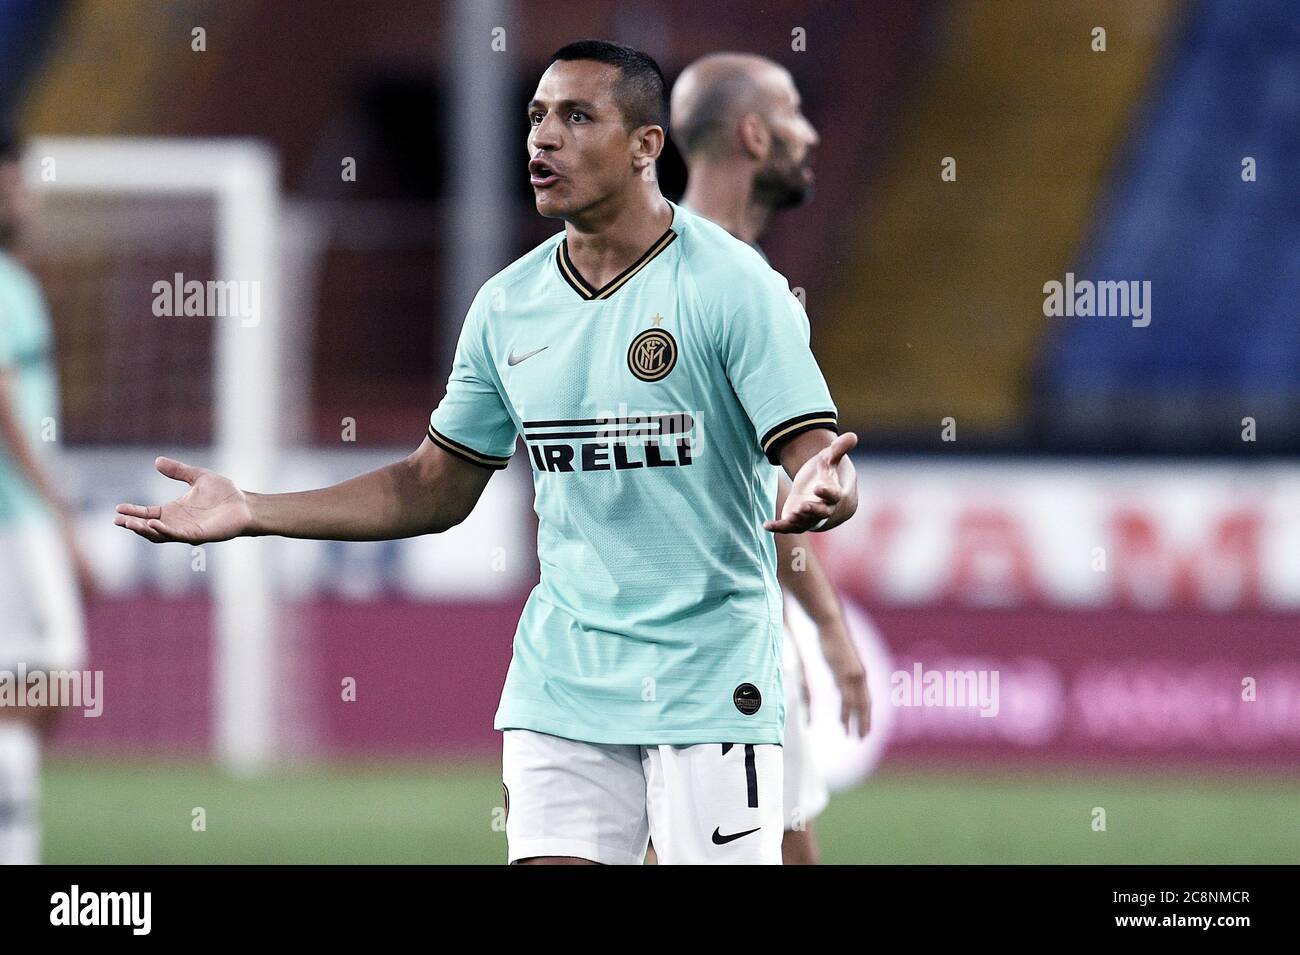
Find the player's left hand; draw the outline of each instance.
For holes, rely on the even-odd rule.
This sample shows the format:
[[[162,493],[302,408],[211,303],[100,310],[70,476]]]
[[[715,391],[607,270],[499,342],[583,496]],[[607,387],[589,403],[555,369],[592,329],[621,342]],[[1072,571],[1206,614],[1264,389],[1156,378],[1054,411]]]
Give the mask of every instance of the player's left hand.
[[[871,720],[871,701],[867,681],[867,675],[850,634],[843,626],[836,625],[819,628],[819,639],[823,655],[833,675],[841,700],[841,721],[847,734],[851,736],[855,733],[852,725],[856,722],[858,738],[865,737],[869,731]]]
[[[779,519],[765,521],[763,526],[767,530],[778,533],[801,533],[807,531],[834,512],[846,493],[840,478],[840,460],[857,444],[857,436],[852,432],[846,432],[836,437],[832,443],[807,460],[794,477]]]
[[[58,517],[60,534],[83,601],[89,601],[98,594],[98,582],[96,573],[78,535],[70,512],[62,512]]]

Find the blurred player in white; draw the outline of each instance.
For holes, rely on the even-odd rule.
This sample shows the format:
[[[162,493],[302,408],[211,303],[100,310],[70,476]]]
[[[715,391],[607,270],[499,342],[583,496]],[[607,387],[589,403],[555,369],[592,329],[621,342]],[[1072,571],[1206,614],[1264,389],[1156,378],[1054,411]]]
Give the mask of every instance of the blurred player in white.
[[[775,212],[803,204],[812,186],[811,158],[819,136],[801,110],[799,93],[788,71],[768,59],[752,54],[720,53],[700,58],[685,69],[671,91],[671,127],[688,168],[689,180],[683,204],[757,249],[758,240]],[[870,704],[865,670],[854,647],[838,596],[804,533],[777,535],[778,577],[784,592],[793,594],[817,627],[820,645],[841,694],[841,716],[846,732],[865,735],[870,726]],[[798,646],[786,619],[784,653],[787,716],[783,748],[786,828],[782,849],[785,864],[815,864],[818,852],[810,823],[828,804],[828,789],[815,764],[809,732],[809,698]],[[781,474],[775,510],[781,512],[790,481]]]
[[[43,453],[61,430],[53,344],[48,314],[38,283],[14,255],[34,222],[38,202],[22,181],[17,140],[0,131],[0,618],[0,677],[15,683],[21,666],[28,672],[79,669],[84,653],[83,623],[77,577],[86,588],[90,583],[89,564],[76,545],[70,511],[60,499]],[[39,861],[38,789],[40,736],[56,715],[52,708],[0,706],[0,864],[33,864]]]

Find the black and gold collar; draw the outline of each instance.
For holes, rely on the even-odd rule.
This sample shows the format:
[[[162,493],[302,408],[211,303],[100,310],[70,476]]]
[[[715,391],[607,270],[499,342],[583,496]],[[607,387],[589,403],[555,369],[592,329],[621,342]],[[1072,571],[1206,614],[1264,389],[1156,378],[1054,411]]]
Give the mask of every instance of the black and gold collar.
[[[558,247],[556,261],[561,274],[568,284],[585,300],[602,300],[608,298],[645,267],[677,238],[677,233],[670,227],[635,262],[599,289],[594,288],[584,279],[570,260],[567,249],[567,238],[562,240]]]

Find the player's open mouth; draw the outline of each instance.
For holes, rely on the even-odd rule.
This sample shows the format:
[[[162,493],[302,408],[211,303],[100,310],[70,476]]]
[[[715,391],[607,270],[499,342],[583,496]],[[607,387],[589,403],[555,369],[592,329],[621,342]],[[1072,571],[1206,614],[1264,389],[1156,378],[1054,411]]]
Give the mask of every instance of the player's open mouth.
[[[559,177],[548,164],[540,160],[531,160],[528,167],[531,175],[530,181],[532,186],[539,188],[549,187],[559,180]]]

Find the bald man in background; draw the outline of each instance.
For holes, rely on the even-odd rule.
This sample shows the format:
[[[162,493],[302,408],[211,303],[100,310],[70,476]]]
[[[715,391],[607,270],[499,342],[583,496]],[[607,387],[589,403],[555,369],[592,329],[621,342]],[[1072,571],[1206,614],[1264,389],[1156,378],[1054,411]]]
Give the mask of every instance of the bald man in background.
[[[810,161],[820,138],[801,110],[799,93],[789,72],[771,60],[752,54],[720,53],[699,58],[683,71],[672,90],[670,127],[690,173],[683,205],[710,219],[760,252],[757,243],[774,213],[801,205],[810,195],[814,179]],[[810,545],[809,534],[777,534],[778,577],[784,591],[793,594],[816,625],[821,648],[842,698],[841,717],[846,732],[865,736],[870,724],[870,702],[864,669],[848,631],[839,598]],[[817,849],[810,822],[829,801],[826,786],[812,759],[807,691],[798,649],[787,622],[785,641],[786,728],[784,745],[786,830],[782,848],[785,865],[816,863]],[[774,509],[779,514],[790,483],[782,474]]]

